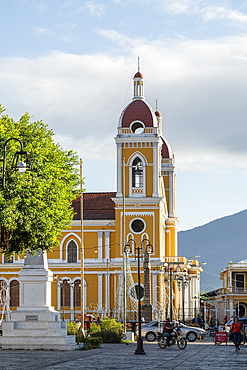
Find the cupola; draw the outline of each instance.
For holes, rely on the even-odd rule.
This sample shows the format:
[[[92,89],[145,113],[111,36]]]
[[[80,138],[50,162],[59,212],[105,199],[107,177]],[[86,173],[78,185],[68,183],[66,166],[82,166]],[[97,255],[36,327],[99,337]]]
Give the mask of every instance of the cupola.
[[[144,77],[142,73],[140,71],[140,65],[139,56],[138,59],[138,71],[134,76],[133,81],[134,79],[134,95],[133,100],[136,99],[145,99],[144,94]]]

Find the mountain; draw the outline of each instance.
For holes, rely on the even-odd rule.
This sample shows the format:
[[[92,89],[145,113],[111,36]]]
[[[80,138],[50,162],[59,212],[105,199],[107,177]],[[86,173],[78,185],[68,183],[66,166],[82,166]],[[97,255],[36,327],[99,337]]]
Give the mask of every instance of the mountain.
[[[238,262],[243,259],[247,259],[247,209],[238,213],[215,220],[199,227],[184,231],[178,232],[178,255],[191,257],[193,256],[200,255],[199,261],[208,263],[204,266],[201,266],[205,269],[201,274],[201,291],[203,292],[222,287],[222,282],[219,278],[220,272],[223,268],[227,266],[230,261],[234,262]]]

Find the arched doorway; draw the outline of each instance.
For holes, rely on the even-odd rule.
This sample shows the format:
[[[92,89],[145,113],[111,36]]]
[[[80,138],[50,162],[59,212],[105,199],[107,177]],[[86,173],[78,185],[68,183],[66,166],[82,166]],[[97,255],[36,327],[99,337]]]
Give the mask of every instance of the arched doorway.
[[[246,315],[246,305],[244,303],[240,302],[238,306],[238,303],[235,307],[235,316],[240,317],[244,317],[242,316]]]

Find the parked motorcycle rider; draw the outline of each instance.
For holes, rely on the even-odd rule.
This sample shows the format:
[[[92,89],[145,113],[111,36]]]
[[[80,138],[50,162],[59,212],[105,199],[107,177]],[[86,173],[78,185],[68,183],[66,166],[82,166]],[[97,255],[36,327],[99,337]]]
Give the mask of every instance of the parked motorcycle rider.
[[[167,319],[166,319],[164,324],[163,327],[163,333],[167,333],[167,342],[168,344],[171,338],[171,334],[174,328],[174,327],[169,318]]]

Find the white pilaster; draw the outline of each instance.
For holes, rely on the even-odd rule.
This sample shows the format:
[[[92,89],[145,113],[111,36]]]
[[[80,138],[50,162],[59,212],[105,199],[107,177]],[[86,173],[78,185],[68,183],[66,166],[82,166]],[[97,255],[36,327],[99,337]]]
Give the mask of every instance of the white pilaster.
[[[108,259],[109,261],[110,257],[110,252],[109,254],[110,250],[110,231],[105,231],[105,257],[106,261]]]
[[[74,291],[71,285],[70,286],[70,312],[71,310],[70,315],[70,320],[73,320],[74,319],[73,315],[75,314],[73,312],[74,308]]]
[[[6,296],[7,300],[6,315],[6,321],[10,321],[10,285],[11,284],[7,283],[7,287]]]
[[[152,272],[152,277],[153,293],[153,307],[156,308],[157,306],[157,272],[153,271],[155,272]]]
[[[174,171],[169,171],[169,217],[174,217]]]
[[[122,197],[122,151],[121,147],[122,145],[121,143],[117,143],[117,192],[116,197]]]
[[[102,308],[102,303],[103,305],[102,296],[102,280],[103,274],[98,274],[98,306],[101,310]]]
[[[233,315],[233,300],[228,301],[230,302],[230,319]]]
[[[108,291],[108,287],[107,274],[104,274],[105,278],[105,300],[106,310],[108,307],[108,293],[107,295]]]
[[[57,287],[57,310],[59,311],[61,308],[61,287],[60,282],[58,282]]]
[[[154,142],[156,143],[153,143],[153,192],[152,196],[154,197],[158,197],[159,196],[159,192],[158,185],[159,184],[158,171],[159,162],[158,155],[158,142]]]
[[[103,256],[102,258],[103,254],[102,252],[103,242],[103,231],[98,231],[98,259],[101,260],[102,260]]]

